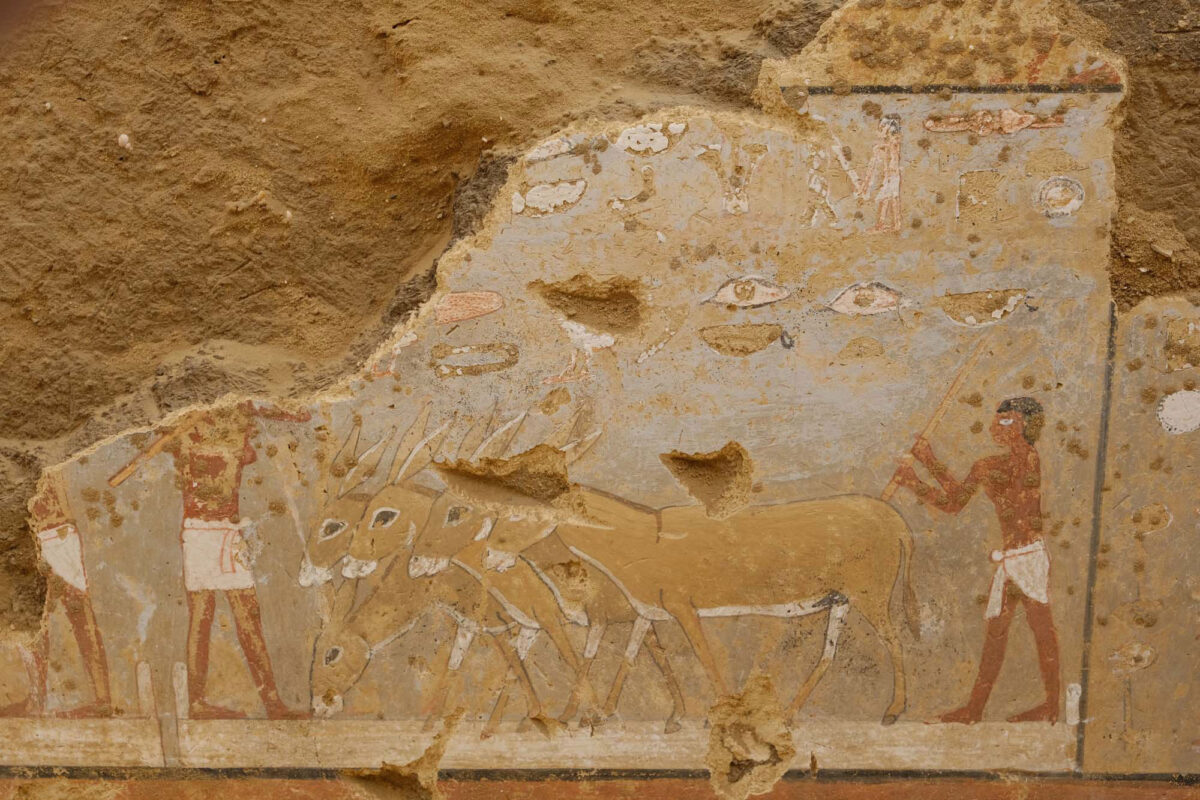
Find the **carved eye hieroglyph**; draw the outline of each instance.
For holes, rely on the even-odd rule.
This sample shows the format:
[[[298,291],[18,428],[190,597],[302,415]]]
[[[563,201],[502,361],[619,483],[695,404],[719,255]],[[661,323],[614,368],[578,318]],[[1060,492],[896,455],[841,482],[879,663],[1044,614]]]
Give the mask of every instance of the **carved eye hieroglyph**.
[[[790,290],[759,277],[755,276],[744,276],[731,279],[722,285],[718,290],[707,302],[746,308],[755,307],[777,302],[790,296]]]
[[[830,308],[842,314],[855,315],[872,315],[891,311],[899,308],[902,294],[881,283],[872,282],[870,283],[857,283],[842,291],[830,304]]]

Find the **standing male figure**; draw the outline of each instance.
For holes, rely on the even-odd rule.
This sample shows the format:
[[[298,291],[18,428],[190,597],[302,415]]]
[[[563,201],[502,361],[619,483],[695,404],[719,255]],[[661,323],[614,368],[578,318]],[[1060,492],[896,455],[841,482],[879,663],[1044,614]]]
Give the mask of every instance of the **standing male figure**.
[[[870,229],[869,233],[887,233],[900,231],[901,225],[900,217],[901,209],[900,199],[901,187],[901,121],[898,114],[886,114],[879,121],[879,138],[873,149],[866,175],[855,187],[855,196],[861,203],[879,183],[875,195],[877,217],[875,225]]]
[[[189,614],[187,653],[189,716],[194,719],[228,719],[245,717],[243,713],[210,703],[206,697],[211,631],[218,591],[224,594],[234,618],[238,640],[269,719],[300,719],[307,714],[288,708],[280,698],[262,628],[261,616],[248,549],[241,532],[250,524],[239,515],[240,489],[244,467],[258,459],[251,441],[257,418],[303,422],[311,418],[307,413],[293,414],[253,401],[192,413],[153,444],[145,456],[162,449],[173,454],[183,501],[182,543],[184,580]]]
[[[1012,717],[1008,721],[1058,721],[1060,684],[1058,641],[1049,603],[1049,559],[1041,534],[1040,461],[1035,445],[1044,422],[1043,407],[1032,397],[1017,397],[1000,402],[989,430],[995,442],[1009,451],[1005,454],[986,457],[976,461],[963,481],[956,480],[935,456],[927,440],[919,438],[911,451],[941,486],[940,490],[923,482],[909,464],[901,465],[897,475],[900,484],[914,491],[921,501],[947,513],[958,513],[981,485],[995,507],[1005,549],[991,553],[996,566],[985,613],[988,624],[978,674],[967,705],[940,716],[942,722],[978,723],[1003,662],[1009,628],[1018,604],[1024,606],[1026,619],[1034,635],[1046,695],[1044,703]]]
[[[88,579],[83,559],[82,544],[74,519],[69,510],[64,479],[59,469],[46,474],[30,502],[31,524],[36,532],[41,558],[46,566],[47,593],[46,612],[60,601],[71,625],[93,692],[93,701],[70,710],[59,712],[55,716],[75,718],[111,716],[112,712],[111,694],[105,650],[91,602]],[[27,700],[0,709],[1,716],[44,712],[47,690],[47,661],[49,653],[49,627],[45,618],[32,652],[23,653],[32,683],[31,691]]]

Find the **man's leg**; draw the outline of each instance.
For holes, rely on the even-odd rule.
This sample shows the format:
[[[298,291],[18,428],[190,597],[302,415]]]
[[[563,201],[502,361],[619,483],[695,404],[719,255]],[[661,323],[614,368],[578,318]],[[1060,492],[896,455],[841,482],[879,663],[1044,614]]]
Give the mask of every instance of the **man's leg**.
[[[967,704],[960,708],[942,715],[938,718],[940,722],[971,724],[980,721],[990,693],[1000,671],[1006,648],[1008,632],[1015,610],[1015,604],[1009,592],[1009,586],[1005,586],[1001,610],[999,614],[988,621],[987,630],[977,677]]]
[[[1049,603],[1041,603],[1024,596],[1023,601],[1027,621],[1034,634],[1037,650],[1040,670],[1047,697],[1044,702],[1033,708],[1009,718],[1009,722],[1043,721],[1056,722],[1059,714],[1060,674],[1058,641]]]
[[[0,717],[41,715],[45,710],[48,687],[49,624],[47,618],[61,594],[62,580],[51,574],[47,580],[47,595],[39,631],[35,634],[29,648],[19,645],[25,652],[21,653],[30,683],[30,691],[25,699],[0,707]]]
[[[70,622],[93,689],[94,697],[93,702],[59,714],[59,716],[77,718],[99,716],[110,716],[112,712],[111,695],[105,649],[88,594],[64,582],[61,590],[64,609]]]
[[[237,635],[253,679],[258,690],[270,719],[303,719],[309,716],[306,712],[289,709],[280,699],[263,633],[260,609],[255,588],[226,590],[226,595],[233,613],[237,629]]]
[[[211,628],[215,613],[216,595],[214,590],[187,591],[189,615],[189,626],[187,644],[187,658],[189,705],[189,717],[195,719],[235,719],[245,717],[243,713],[208,703],[205,694],[209,660]]]

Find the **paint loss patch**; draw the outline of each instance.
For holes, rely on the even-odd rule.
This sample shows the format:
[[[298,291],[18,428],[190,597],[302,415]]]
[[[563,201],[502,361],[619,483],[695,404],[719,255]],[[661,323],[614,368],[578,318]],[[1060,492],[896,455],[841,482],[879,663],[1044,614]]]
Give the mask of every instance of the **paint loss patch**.
[[[615,276],[598,279],[586,274],[578,274],[564,281],[548,283],[539,280],[529,284],[529,288],[536,292],[553,308],[569,319],[591,328],[611,333],[625,332],[636,328],[642,321],[642,303],[640,297],[640,285],[636,279]]]
[[[731,441],[719,450],[706,453],[686,453],[674,451],[660,456],[661,461],[685,489],[695,498],[704,504],[708,516],[717,519],[724,519],[747,505],[752,487],[753,463],[747,451],[739,443]]]
[[[783,331],[782,326],[775,324],[759,324],[748,323],[737,325],[726,325],[706,327],[700,330],[701,339],[714,350],[723,355],[744,357],[765,349],[773,342],[781,338]]]
[[[485,508],[515,512],[548,504],[559,507],[570,499],[572,487],[567,474],[566,457],[564,452],[549,445],[541,444],[509,458],[482,458],[475,462],[461,460],[437,465],[437,471],[454,494],[475,505]]]
[[[707,759],[711,787],[717,796],[726,800],[739,800],[769,792],[788,769],[796,755],[791,732],[768,675],[756,674],[748,680],[743,691],[720,699],[709,711],[710,738]]]
[[[992,324],[1002,319],[1015,310],[1026,296],[1026,289],[1007,289],[1005,290],[988,290],[975,292],[945,295],[934,300],[935,305],[942,309],[952,320],[960,324],[975,326]]]

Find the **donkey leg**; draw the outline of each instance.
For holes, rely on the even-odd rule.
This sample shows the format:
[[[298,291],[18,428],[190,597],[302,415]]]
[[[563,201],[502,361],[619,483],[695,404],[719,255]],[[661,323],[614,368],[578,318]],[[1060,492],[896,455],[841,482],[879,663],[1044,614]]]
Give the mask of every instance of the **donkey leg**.
[[[613,679],[608,696],[601,713],[601,720],[606,720],[615,715],[621,693],[626,679],[640,649],[650,625],[649,621],[639,615],[635,620],[624,654],[623,658],[619,664],[617,672]],[[593,727],[598,721],[592,720]]]
[[[435,669],[437,677],[432,693],[419,708],[419,712],[424,719],[423,730],[430,731],[435,727],[443,712],[453,678],[457,677],[457,663],[452,667],[456,654],[459,665],[466,648],[459,644],[458,636],[453,643],[445,643],[439,651],[435,661]]]
[[[575,676],[570,694],[563,712],[556,718],[565,725],[573,716],[580,703],[580,696],[585,697],[589,704],[594,703],[594,693],[588,679],[588,675],[585,665],[590,666],[590,662],[581,659],[576,652],[563,623],[563,618],[556,607],[553,613],[539,616],[539,621],[551,641]]]
[[[695,608],[686,600],[673,599],[670,604],[664,597],[663,606],[678,621],[706,672],[711,686],[719,698],[729,694],[728,685],[720,670],[715,656],[702,626],[702,622]]]
[[[496,733],[502,720],[511,695],[511,683],[512,671],[506,668],[504,672],[504,680],[499,693],[483,729],[480,735],[480,739],[488,739]]]
[[[787,718],[792,718],[797,714],[829,667],[836,653],[837,644],[845,617],[850,607],[848,601],[839,595],[831,596],[832,603],[829,605],[827,627],[822,655],[812,671],[800,688],[787,710]]]
[[[526,720],[542,716],[542,707],[524,663],[516,649],[502,639],[504,634],[490,636],[492,642],[499,650],[516,676],[526,699],[527,709]]]
[[[656,627],[652,627],[649,633],[650,640],[647,644],[647,648],[666,681],[673,703],[672,711],[664,726],[664,733],[674,733],[681,729],[680,717],[685,713],[685,702],[682,692],[672,668],[665,649],[661,644]]]
[[[589,720],[593,717],[596,704],[596,699],[593,688],[590,683],[590,671],[595,659],[606,626],[603,622],[593,621],[588,627],[588,631],[583,658],[577,670],[576,679],[566,706],[558,718],[560,722],[566,723],[575,716],[578,711],[582,696],[586,690],[588,697],[588,710],[583,717]]]

